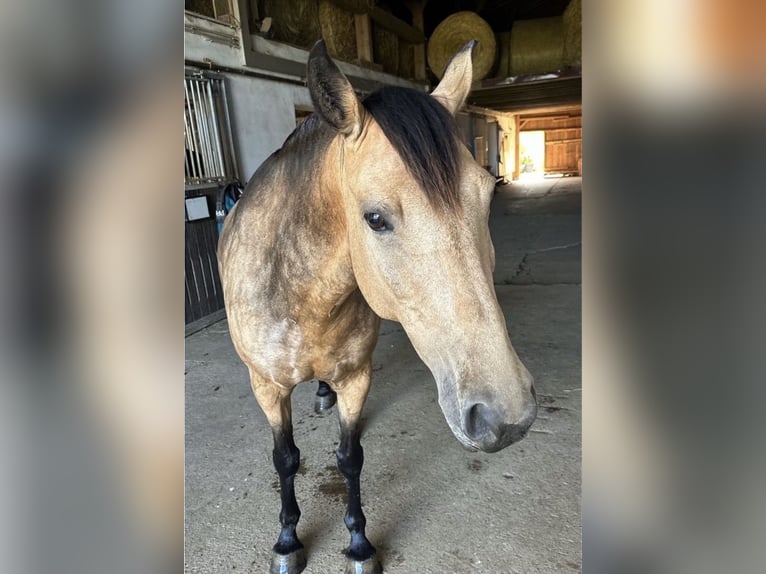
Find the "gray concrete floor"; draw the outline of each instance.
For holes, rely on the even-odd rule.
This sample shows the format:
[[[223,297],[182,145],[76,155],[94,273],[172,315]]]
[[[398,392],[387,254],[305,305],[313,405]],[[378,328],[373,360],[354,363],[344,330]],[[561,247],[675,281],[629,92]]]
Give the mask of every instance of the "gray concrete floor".
[[[385,322],[374,357],[373,385],[365,411],[363,502],[371,541],[378,547],[386,573],[544,573],[581,571],[580,470],[581,463],[580,210],[580,178],[570,178],[500,187],[493,204],[490,225],[497,253],[496,288],[515,348],[536,380],[541,413],[527,439],[496,454],[465,452],[451,434],[439,408],[435,383],[398,324]],[[271,548],[278,533],[279,505],[276,476],[271,463],[271,436],[266,421],[251,393],[246,370],[233,350],[224,320],[186,339],[186,470],[185,571],[190,573],[267,572]],[[296,443],[301,450],[302,466],[295,485],[302,514],[298,532],[309,552],[308,573],[341,573],[345,562],[341,553],[348,541],[344,520],[344,482],[335,468],[337,416],[318,417],[312,412],[316,382],[298,386],[293,401]]]

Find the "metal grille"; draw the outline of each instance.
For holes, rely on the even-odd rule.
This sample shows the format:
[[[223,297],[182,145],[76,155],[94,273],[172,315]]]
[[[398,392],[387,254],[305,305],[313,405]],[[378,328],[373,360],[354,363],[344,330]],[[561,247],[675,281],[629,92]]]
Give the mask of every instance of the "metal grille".
[[[237,179],[236,166],[231,141],[224,79],[197,74],[191,75],[187,74],[184,81],[185,99],[184,127],[185,139],[185,184],[194,184],[232,180]]]

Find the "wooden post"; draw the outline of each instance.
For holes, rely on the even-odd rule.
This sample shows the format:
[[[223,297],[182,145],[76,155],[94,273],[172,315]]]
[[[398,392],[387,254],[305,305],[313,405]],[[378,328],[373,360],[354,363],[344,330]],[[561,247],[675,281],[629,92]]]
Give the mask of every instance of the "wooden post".
[[[372,41],[371,22],[369,14],[354,14],[356,38],[357,56],[360,61],[373,63],[373,50]]]
[[[515,157],[514,161],[513,180],[518,180],[520,176],[520,129],[521,125],[519,115],[514,115],[515,125],[514,133],[515,139],[515,146],[514,153]]]
[[[414,53],[414,67],[415,79],[420,80],[426,80],[426,43],[413,45]],[[412,14],[413,26],[420,31],[424,33],[424,22],[423,18],[424,4],[424,0],[411,0],[405,3]]]
[[[415,44],[424,43],[425,39],[422,31],[412,26],[397,18],[390,13],[376,6],[369,0],[328,0],[332,3],[342,9],[355,14],[369,14],[373,22],[386,29],[391,31],[404,40]]]

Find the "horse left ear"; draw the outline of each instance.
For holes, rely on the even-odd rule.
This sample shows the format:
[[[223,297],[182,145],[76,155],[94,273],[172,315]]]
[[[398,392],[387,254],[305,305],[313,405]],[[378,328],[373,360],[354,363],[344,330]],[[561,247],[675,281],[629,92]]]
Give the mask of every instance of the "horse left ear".
[[[315,109],[324,120],[345,136],[355,136],[360,133],[362,122],[362,107],[350,83],[330,57],[323,40],[319,40],[310,51],[307,68],[307,82],[311,98]]]
[[[453,115],[462,107],[471,89],[472,79],[472,53],[478,41],[472,40],[466,44],[455,54],[446,67],[442,78],[440,82],[431,94],[436,99]]]

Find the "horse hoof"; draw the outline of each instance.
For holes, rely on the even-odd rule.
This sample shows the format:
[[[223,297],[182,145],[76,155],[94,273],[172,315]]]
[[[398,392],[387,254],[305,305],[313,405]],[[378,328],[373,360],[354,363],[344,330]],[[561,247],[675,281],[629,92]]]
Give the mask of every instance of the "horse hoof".
[[[374,555],[363,561],[359,561],[348,558],[346,563],[345,574],[382,574],[383,570],[377,558],[377,555]]]
[[[301,548],[285,555],[272,552],[272,559],[271,563],[270,574],[299,574],[305,569],[307,562],[305,549]]]
[[[337,397],[335,392],[321,396],[317,395],[315,399],[315,403],[314,407],[315,413],[320,415],[327,414],[332,408],[336,403]]]

